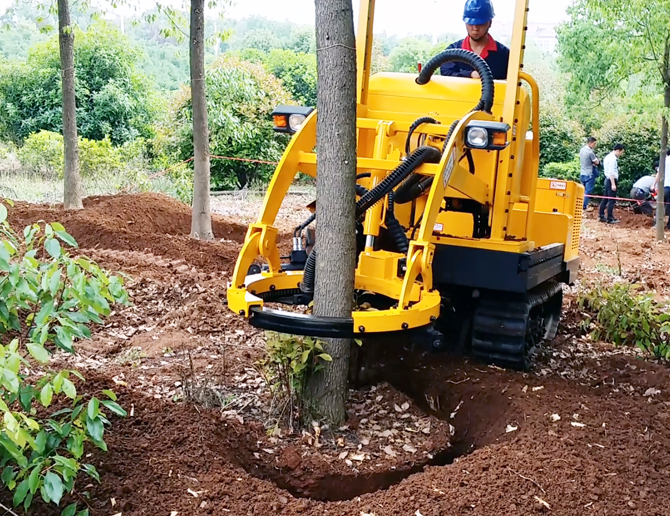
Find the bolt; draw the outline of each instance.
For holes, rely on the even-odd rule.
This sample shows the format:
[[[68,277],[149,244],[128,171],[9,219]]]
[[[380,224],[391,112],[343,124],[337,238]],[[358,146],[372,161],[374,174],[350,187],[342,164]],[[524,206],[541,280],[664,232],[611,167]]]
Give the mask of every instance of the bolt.
[[[403,330],[407,330],[409,328],[409,324],[405,322],[403,323],[402,324],[402,328]]]
[[[240,310],[239,313],[243,318],[245,315],[245,310]]]
[[[431,316],[430,319],[431,322],[435,322],[437,319],[437,317],[433,316]]]
[[[365,327],[361,325],[360,327],[359,325],[359,329],[358,327],[360,333],[364,333],[365,331]]]
[[[272,291],[276,290],[276,286],[275,285],[271,285],[270,287],[270,291]]]

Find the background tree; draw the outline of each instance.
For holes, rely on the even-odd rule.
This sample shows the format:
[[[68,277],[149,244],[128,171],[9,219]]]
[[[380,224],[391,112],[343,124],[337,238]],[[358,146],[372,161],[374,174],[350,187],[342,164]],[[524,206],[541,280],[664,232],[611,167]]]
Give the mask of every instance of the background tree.
[[[81,180],[79,172],[75,85],[74,40],[74,30],[70,20],[69,0],[58,0],[59,35],[62,82],[62,114],[64,145],[64,209],[83,209]]]
[[[191,90],[192,98],[193,122],[194,172],[194,189],[192,211],[191,237],[208,240],[213,238],[210,207],[210,166],[208,116],[205,82],[205,64],[204,60],[205,50],[205,0],[191,0],[190,41]]]
[[[582,22],[599,27],[598,37],[585,37],[580,41],[571,41],[567,38],[562,39],[562,55],[577,65],[572,72],[571,84],[589,80],[592,86],[600,86],[606,90],[625,87],[632,78],[637,78],[642,86],[653,87],[658,101],[656,112],[661,118],[660,166],[661,186],[665,173],[665,156],[667,148],[668,118],[670,111],[670,26],[667,22],[670,17],[670,0],[651,2],[644,0],[579,0],[571,11],[573,31],[583,26]],[[657,229],[657,239],[664,239],[664,221],[663,190],[662,186],[658,194]],[[590,67],[594,64],[599,67],[597,72]],[[597,79],[590,76],[595,73],[600,74]]]
[[[356,151],[356,57],[352,0],[315,0],[318,79],[319,87],[317,101],[318,118],[317,125],[317,222],[318,226],[316,246],[319,252],[316,267],[314,313],[319,316],[334,317],[350,317],[353,305],[355,258],[355,183],[357,156]],[[333,359],[312,380],[310,395],[317,413],[337,425],[344,422],[350,349],[350,341],[346,339],[333,339],[325,342],[325,350]]]
[[[273,132],[273,123],[270,115],[276,106],[291,103],[289,93],[282,88],[282,83],[262,66],[224,55],[207,68],[206,79],[210,141],[211,154],[269,161],[276,161],[280,159],[287,142],[287,136]],[[164,151],[173,156],[172,162],[187,159],[194,155],[191,94],[188,88],[183,88],[176,97],[167,117],[160,123],[159,134],[165,134]],[[240,161],[214,160],[211,164],[211,184],[214,189],[228,190],[267,183],[274,170],[273,166]]]

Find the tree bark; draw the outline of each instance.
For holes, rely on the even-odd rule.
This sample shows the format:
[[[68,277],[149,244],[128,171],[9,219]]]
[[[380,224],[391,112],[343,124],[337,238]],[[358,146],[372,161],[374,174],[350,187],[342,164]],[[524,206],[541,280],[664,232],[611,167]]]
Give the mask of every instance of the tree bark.
[[[71,24],[68,0],[58,0],[59,34],[59,39],[62,81],[62,92],[64,152],[64,209],[83,209],[81,180],[79,170],[78,141],[76,114],[75,82],[74,63],[74,29]]]
[[[659,172],[656,219],[656,238],[659,242],[664,240],[665,222],[665,198],[664,194],[665,174],[670,172],[666,170],[666,165],[668,142],[668,120],[667,113],[670,106],[670,34],[665,41],[663,68],[664,96],[664,103],[665,111],[662,118],[661,149],[659,163]]]
[[[352,0],[315,0],[316,20],[318,94],[317,99],[317,225],[316,248],[319,252],[316,263],[314,309],[315,315],[329,317],[350,317],[353,306],[355,258],[356,107],[356,58]],[[319,415],[337,426],[345,420],[345,404],[348,388],[347,384],[351,341],[347,339],[333,339],[325,342],[325,350],[333,358],[310,382],[310,395],[313,410]]]
[[[191,0],[190,27],[190,61],[193,121],[194,165],[194,189],[192,211],[191,237],[204,240],[213,240],[210,206],[210,172],[209,139],[207,105],[205,86],[205,19],[204,15],[205,5],[205,0]]]

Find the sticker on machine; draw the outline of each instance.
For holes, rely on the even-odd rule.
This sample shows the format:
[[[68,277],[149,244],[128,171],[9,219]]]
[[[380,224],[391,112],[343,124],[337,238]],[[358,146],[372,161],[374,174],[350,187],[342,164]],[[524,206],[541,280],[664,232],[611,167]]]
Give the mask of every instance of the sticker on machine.
[[[443,175],[443,187],[446,188],[448,184],[455,166],[456,156],[456,149],[453,149],[450,156],[445,168]]]
[[[444,228],[444,225],[441,223],[435,223],[434,226],[434,230],[432,231],[440,233],[443,232]]]
[[[550,189],[555,190],[566,190],[567,188],[567,182],[563,181],[551,181],[550,184]]]

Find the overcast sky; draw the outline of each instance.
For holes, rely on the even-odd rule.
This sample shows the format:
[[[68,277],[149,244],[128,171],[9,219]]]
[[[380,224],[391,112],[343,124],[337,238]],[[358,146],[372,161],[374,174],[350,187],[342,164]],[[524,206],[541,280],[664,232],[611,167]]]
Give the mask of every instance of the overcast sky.
[[[417,34],[421,33],[435,35],[446,32],[463,32],[463,25],[461,20],[464,0],[376,0],[375,32],[384,32],[401,35],[411,33]],[[232,18],[241,18],[255,15],[262,16],[281,21],[288,20],[302,24],[313,24],[314,16],[314,0],[234,0],[234,5],[228,9],[228,16]],[[554,23],[566,19],[566,9],[574,0],[530,0],[529,22]],[[497,21],[508,22],[513,19],[515,0],[494,0]],[[129,2],[147,8],[156,4],[150,0],[140,0],[136,2]],[[11,0],[0,0],[0,12],[4,12],[7,7],[11,4]],[[358,11],[359,0],[354,0],[355,11]],[[171,0],[171,3],[179,4],[179,0]],[[495,26],[492,31],[495,36]]]

